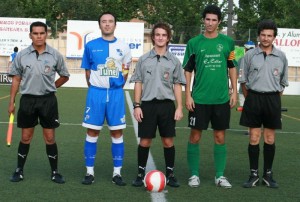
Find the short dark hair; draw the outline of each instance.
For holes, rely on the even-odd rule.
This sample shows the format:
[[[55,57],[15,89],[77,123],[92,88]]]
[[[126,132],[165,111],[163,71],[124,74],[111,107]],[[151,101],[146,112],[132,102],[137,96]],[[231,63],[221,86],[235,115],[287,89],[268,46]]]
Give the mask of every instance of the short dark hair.
[[[14,47],[14,52],[18,52],[18,47]]]
[[[220,22],[222,17],[221,10],[218,6],[214,5],[209,5],[207,6],[206,6],[202,14],[202,18],[204,19],[206,18],[206,14],[214,14],[218,16],[218,19]]]
[[[113,13],[109,12],[103,12],[103,13],[99,15],[98,20],[98,25],[100,25],[100,20],[103,15],[107,15],[108,14],[113,16],[115,21],[115,25],[117,21],[117,18],[116,17]]]
[[[261,31],[268,29],[270,30],[274,30],[274,37],[278,36],[277,35],[278,30],[277,27],[276,23],[273,20],[269,19],[265,19],[261,21],[258,24],[258,35],[260,35]]]
[[[158,28],[164,29],[167,33],[169,41],[171,39],[172,35],[171,29],[169,25],[163,22],[159,22],[157,23],[156,23],[152,29],[151,34],[151,36],[152,44],[155,45],[155,43],[153,39],[155,35],[155,30]],[[169,43],[168,41],[167,45]]]
[[[47,32],[47,25],[45,23],[38,21],[34,22],[30,25],[30,34],[32,31],[33,27],[44,27],[45,29],[46,34]]]

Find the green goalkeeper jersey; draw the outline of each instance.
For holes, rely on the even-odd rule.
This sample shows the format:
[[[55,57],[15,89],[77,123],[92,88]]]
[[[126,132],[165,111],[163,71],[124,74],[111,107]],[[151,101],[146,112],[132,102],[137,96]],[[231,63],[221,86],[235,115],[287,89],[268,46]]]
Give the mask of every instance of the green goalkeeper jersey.
[[[228,68],[234,68],[234,62],[235,58],[234,53],[234,43],[232,39],[222,34],[218,34],[217,38],[207,38],[203,35],[196,36],[190,40],[187,45],[185,54],[183,64],[185,71],[192,72],[194,71],[194,77],[192,89],[192,97],[195,103],[200,104],[221,104],[225,103],[229,101],[229,89]]]

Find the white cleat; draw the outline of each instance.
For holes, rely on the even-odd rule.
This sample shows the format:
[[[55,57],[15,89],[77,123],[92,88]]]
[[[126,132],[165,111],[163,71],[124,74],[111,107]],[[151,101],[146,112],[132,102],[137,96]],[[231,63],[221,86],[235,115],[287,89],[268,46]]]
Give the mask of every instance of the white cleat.
[[[226,177],[222,176],[220,176],[220,177],[216,179],[215,177],[215,183],[217,187],[230,188],[232,188],[232,186],[229,182]]]
[[[201,186],[200,185],[200,180],[198,176],[194,175],[193,176],[189,178],[188,185],[193,188]]]

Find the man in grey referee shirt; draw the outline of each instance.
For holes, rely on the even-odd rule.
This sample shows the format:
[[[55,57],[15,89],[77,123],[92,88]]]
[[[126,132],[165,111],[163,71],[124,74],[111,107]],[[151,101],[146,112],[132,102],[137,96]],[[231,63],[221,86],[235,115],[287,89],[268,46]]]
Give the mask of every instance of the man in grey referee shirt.
[[[55,128],[59,127],[58,105],[55,93],[57,88],[63,85],[69,78],[69,74],[62,55],[56,50],[46,44],[47,32],[47,26],[45,23],[36,21],[30,25],[30,32],[29,36],[32,41],[32,45],[18,53],[13,63],[9,76],[12,76],[12,81],[8,114],[15,113],[15,107],[14,105],[17,92],[20,91],[21,95],[17,119],[17,126],[22,129],[22,134],[18,149],[17,166],[10,180],[15,183],[23,180],[24,176],[23,171],[27,156],[29,152],[30,144],[33,137],[35,127],[39,122],[43,129],[43,134],[46,145],[46,151],[51,167],[51,180],[56,183],[65,183],[64,179],[57,169],[58,159],[58,151],[55,139]],[[59,79],[55,80],[56,73],[58,73]]]
[[[281,120],[281,96],[286,86],[288,86],[288,62],[284,53],[272,45],[277,35],[277,25],[271,20],[263,20],[258,25],[259,46],[254,49],[248,51],[245,56],[240,68],[239,83],[241,83],[245,100],[240,120],[240,125],[245,126],[250,128],[248,151],[250,166],[250,177],[243,185],[243,187],[248,188],[254,187],[259,183],[258,166],[260,149],[259,144],[262,132],[261,127],[263,127],[263,134],[264,140],[263,153],[264,159],[262,183],[268,187],[273,188],[277,188],[278,186],[277,182],[273,179],[273,174],[272,167],[275,154],[275,129],[281,129],[282,125]]]

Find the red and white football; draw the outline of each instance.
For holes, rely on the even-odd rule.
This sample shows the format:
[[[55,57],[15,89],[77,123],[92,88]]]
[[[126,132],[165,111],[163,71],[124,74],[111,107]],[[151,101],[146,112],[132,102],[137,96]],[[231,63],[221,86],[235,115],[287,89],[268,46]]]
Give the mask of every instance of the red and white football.
[[[165,174],[158,170],[151,170],[153,171],[149,171],[145,176],[144,181],[144,185],[148,191],[153,192],[159,192],[163,191],[166,185],[166,179]]]

